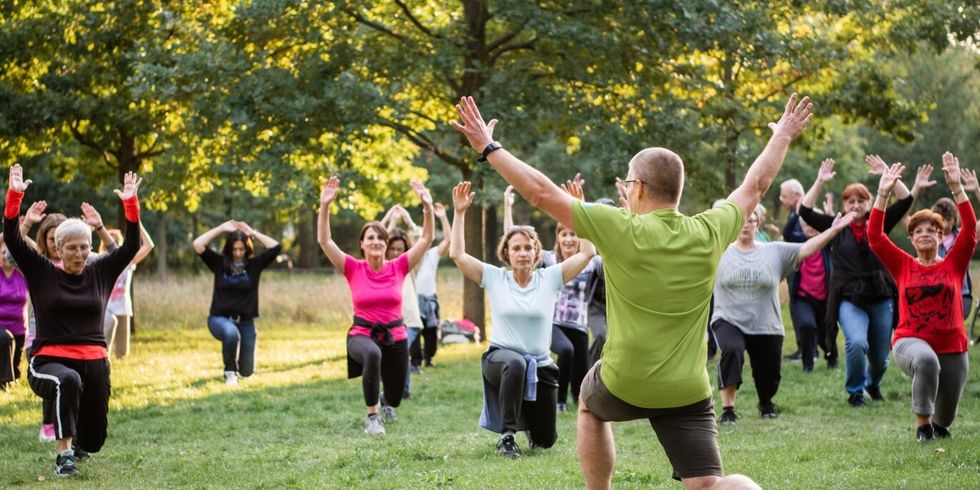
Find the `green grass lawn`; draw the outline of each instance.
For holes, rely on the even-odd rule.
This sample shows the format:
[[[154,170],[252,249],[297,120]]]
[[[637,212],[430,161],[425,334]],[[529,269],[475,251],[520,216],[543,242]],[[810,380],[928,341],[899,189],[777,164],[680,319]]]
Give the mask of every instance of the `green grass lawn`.
[[[257,374],[234,388],[224,386],[219,346],[203,325],[211,290],[207,278],[189,278],[162,283],[138,277],[137,306],[140,317],[131,358],[113,364],[109,436],[103,450],[81,466],[83,475],[68,482],[53,477],[54,444],[37,442],[41,404],[22,380],[9,393],[0,393],[0,487],[32,485],[110,488],[213,487],[270,488],[295,487],[362,488],[579,488],[582,484],[574,444],[575,414],[559,415],[559,442],[549,450],[524,451],[524,457],[513,462],[495,455],[496,435],[477,427],[482,397],[479,356],[485,345],[455,345],[440,350],[434,367],[413,378],[413,398],[403,403],[385,438],[371,438],[363,433],[364,411],[359,380],[345,380],[344,324],[350,313],[348,288],[335,277],[269,274],[263,281]],[[972,371],[950,441],[916,444],[909,404],[910,380],[893,364],[882,386],[887,401],[856,410],[846,405],[842,369],[831,371],[820,363],[814,373],[803,374],[800,362],[785,362],[781,389],[775,400],[782,414],[775,420],[759,419],[748,364],[738,402],[742,418],[736,427],[721,427],[719,439],[726,471],[748,474],[766,488],[980,488],[980,378]],[[679,488],[655,437],[645,420],[614,425],[618,454],[614,485],[620,488]],[[440,280],[444,314],[452,316],[460,312],[460,275],[449,269]],[[794,350],[791,327],[783,350]],[[970,356],[975,365],[980,359],[975,349]]]

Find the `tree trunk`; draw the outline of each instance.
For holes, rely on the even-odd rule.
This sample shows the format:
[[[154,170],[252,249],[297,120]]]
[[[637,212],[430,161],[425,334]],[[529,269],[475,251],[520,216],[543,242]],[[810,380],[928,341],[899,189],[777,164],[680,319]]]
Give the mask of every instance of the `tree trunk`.
[[[481,342],[487,339],[484,292],[480,285],[464,277],[463,300],[463,317],[475,323],[479,331]],[[464,237],[466,245],[465,249],[466,253],[481,260],[486,262],[483,223],[483,208],[475,203],[468,209],[465,219],[466,226],[464,232]],[[469,180],[473,177],[478,177],[467,170],[464,174],[464,180]],[[482,178],[474,182],[474,189],[482,188]]]
[[[297,224],[297,235],[299,247],[298,268],[311,268],[315,266],[318,252],[318,247],[315,237],[315,222],[318,216],[311,213],[305,213],[310,215],[301,219]]]
[[[164,281],[168,275],[167,261],[168,257],[168,244],[167,240],[168,214],[160,212],[157,217],[157,224],[155,232],[156,237],[154,241],[155,243],[154,253],[156,257],[157,265],[157,278]]]
[[[136,139],[124,132],[120,132],[120,145],[118,150],[115,154],[118,166],[117,165],[118,188],[121,189],[126,173],[131,172],[139,174],[141,164],[141,160],[137,156]],[[118,229],[125,230],[125,217],[121,200],[118,205],[118,216],[117,221]]]

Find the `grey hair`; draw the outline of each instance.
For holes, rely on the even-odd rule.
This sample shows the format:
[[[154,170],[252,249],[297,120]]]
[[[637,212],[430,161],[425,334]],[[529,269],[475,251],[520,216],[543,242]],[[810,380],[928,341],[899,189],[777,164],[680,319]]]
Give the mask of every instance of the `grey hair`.
[[[781,189],[785,189],[791,191],[796,194],[801,196],[804,195],[804,189],[801,183],[796,179],[788,179],[780,184]]]
[[[81,220],[76,218],[69,218],[56,227],[55,234],[55,242],[56,248],[60,249],[68,240],[79,238],[85,238],[91,246],[92,232],[88,224]]]

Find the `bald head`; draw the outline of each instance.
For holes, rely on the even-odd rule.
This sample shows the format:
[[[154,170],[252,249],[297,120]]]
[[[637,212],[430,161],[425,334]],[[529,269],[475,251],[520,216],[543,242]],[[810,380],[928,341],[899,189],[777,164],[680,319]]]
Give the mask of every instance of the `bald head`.
[[[677,154],[665,148],[654,147],[642,150],[631,159],[629,166],[635,178],[642,181],[652,200],[675,203],[679,202],[684,183],[684,169],[682,160]]]

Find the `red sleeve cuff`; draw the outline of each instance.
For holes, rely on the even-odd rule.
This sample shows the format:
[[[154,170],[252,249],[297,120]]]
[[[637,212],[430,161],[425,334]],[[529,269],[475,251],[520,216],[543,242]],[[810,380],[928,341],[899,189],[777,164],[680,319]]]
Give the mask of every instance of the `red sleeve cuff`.
[[[20,213],[20,207],[24,196],[23,192],[12,190],[8,190],[6,195],[5,210],[4,216],[9,219],[16,218]]]
[[[139,222],[140,218],[140,208],[138,198],[135,196],[124,200],[123,203],[125,219],[131,222]]]

